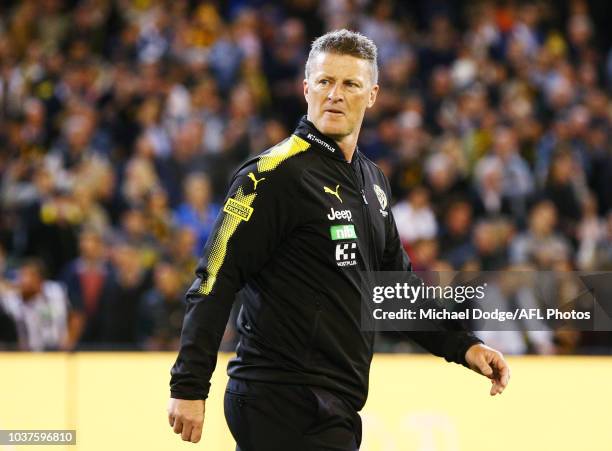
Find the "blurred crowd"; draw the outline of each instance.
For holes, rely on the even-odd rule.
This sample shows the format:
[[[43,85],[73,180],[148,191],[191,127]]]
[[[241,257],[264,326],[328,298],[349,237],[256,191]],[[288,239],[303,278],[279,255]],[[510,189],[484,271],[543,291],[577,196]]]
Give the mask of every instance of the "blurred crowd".
[[[233,169],[243,160],[270,147],[289,135],[306,108],[302,90],[303,71],[311,40],[325,31],[344,27],[357,30],[372,38],[378,46],[381,90],[375,107],[368,111],[360,137],[359,150],[379,164],[391,181],[395,216],[401,238],[416,270],[548,270],[560,273],[579,270],[612,270],[612,156],[611,133],[612,41],[599,16],[606,2],[492,1],[244,0],[26,0],[0,2],[0,336],[3,347],[36,350],[111,349],[176,350],[184,308],[182,294],[192,281],[195,265],[217,216]],[[503,351],[517,353],[612,353],[611,333],[550,333],[492,333],[486,338]],[[222,346],[230,350],[236,338],[231,321]],[[404,345],[381,339],[382,350],[402,350]],[[517,297],[510,285],[499,296]]]

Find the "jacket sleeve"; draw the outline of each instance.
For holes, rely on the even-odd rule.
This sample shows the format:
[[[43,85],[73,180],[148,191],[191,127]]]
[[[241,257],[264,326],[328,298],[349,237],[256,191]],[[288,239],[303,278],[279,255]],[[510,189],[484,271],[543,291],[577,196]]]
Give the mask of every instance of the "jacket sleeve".
[[[461,364],[467,367],[465,355],[469,347],[475,344],[484,342],[469,331],[459,321],[449,320],[434,321],[434,328],[440,331],[400,331],[401,335],[412,340],[434,355],[444,357],[447,361]],[[412,265],[401,243],[394,218],[390,208],[387,223],[385,250],[383,256],[382,271],[412,271]],[[386,181],[387,192],[389,198],[390,190],[388,182]]]
[[[196,278],[186,294],[186,308],[182,329],[179,352],[175,363],[171,370],[171,397],[179,399],[206,399],[210,386],[210,379],[216,365],[218,349],[227,323],[236,293],[271,258],[277,245],[291,228],[294,214],[289,211],[292,188],[291,180],[287,180],[278,169],[271,172],[257,172],[257,164],[251,164],[240,170],[233,180],[227,197],[196,269]]]

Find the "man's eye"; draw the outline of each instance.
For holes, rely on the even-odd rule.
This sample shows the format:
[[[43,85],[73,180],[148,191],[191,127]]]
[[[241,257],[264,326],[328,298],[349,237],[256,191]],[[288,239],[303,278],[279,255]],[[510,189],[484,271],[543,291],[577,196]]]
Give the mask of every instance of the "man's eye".
[[[321,81],[320,79],[319,84],[326,85],[330,82],[329,81],[325,79],[322,80]]]

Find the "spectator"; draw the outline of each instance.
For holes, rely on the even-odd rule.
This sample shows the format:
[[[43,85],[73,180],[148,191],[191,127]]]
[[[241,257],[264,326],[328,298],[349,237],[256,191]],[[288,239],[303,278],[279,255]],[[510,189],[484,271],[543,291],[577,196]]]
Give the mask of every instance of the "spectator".
[[[609,131],[609,121],[605,120],[592,122],[589,132],[589,140],[592,170],[587,182],[589,186],[595,193],[597,197],[598,207],[598,215],[603,216],[610,210],[612,210],[612,185],[609,180],[612,180],[612,150],[608,144],[610,136]]]
[[[5,310],[3,306],[3,302],[0,301],[0,351],[1,349],[15,347],[17,342],[17,331],[15,322],[11,316]],[[6,263],[6,254],[4,249],[0,244],[0,300],[10,291],[10,283],[5,279]]]
[[[477,333],[479,337],[500,347],[506,354],[553,354],[557,352],[554,342],[554,335],[547,325],[536,319],[524,319],[516,321],[517,330],[500,330],[494,327]],[[528,309],[541,308],[537,298],[537,292],[533,278],[533,268],[525,267],[516,267],[511,270],[498,274],[496,279],[488,283],[487,290],[487,310],[491,311],[495,309],[506,310],[513,310],[517,308]],[[477,328],[488,329],[482,323],[473,325]]]
[[[418,240],[423,239],[430,239],[436,236],[437,232],[437,221],[429,204],[428,191],[422,187],[416,187],[411,192],[406,199],[396,204],[392,209],[402,244],[406,247]]]
[[[541,269],[552,269],[552,265],[557,261],[564,261],[568,259],[571,250],[568,241],[554,231],[557,221],[557,212],[553,203],[547,200],[543,200],[534,205],[531,210],[529,217],[529,228],[524,232],[515,237],[512,241],[510,247],[510,260],[512,264],[519,264],[532,263]]]
[[[94,229],[101,234],[106,234],[110,228],[110,220],[109,216],[104,209],[96,200],[96,190],[93,184],[82,181],[77,184],[73,190],[75,204],[83,216],[81,224],[81,227],[87,229]]]
[[[509,215],[512,213],[509,199],[503,192],[503,165],[500,159],[496,158],[485,158],[479,161],[475,169],[475,178],[477,203],[476,205],[478,215],[493,217],[503,215]]]
[[[0,304],[0,350],[16,348],[16,344],[18,339],[17,328],[14,319],[5,311],[3,306]],[[0,298],[2,297],[0,294]]]
[[[162,262],[155,266],[154,273],[153,288],[144,294],[141,302],[139,323],[140,331],[140,339],[143,343],[143,347],[148,350],[177,350],[184,312],[184,305],[181,301],[183,292],[187,288],[182,284],[182,279],[177,269],[170,264]]]
[[[558,213],[559,227],[563,234],[571,239],[575,239],[576,235],[576,227],[580,217],[580,201],[574,181],[579,173],[576,168],[575,163],[570,153],[565,151],[561,151],[553,157],[546,186],[544,192],[544,196],[548,199],[553,202]]]
[[[172,232],[172,214],[169,205],[169,200],[167,194],[164,189],[160,187],[156,187],[148,193],[145,199],[145,212],[147,225],[147,229],[150,230],[153,237],[162,247],[169,245]]]
[[[597,201],[595,196],[590,192],[582,204],[582,216],[580,221],[577,226],[576,236],[579,243],[576,259],[578,268],[582,270],[597,270],[596,263],[596,258],[597,246],[602,242],[606,236],[606,225],[604,220],[598,217],[597,212]]]
[[[481,269],[485,271],[500,271],[506,268],[508,262],[507,249],[506,245],[509,235],[507,224],[502,221],[482,221],[475,226],[473,235],[474,257],[480,264]]]
[[[19,349],[35,351],[71,349],[74,343],[75,331],[69,329],[69,318],[70,306],[64,288],[58,283],[45,279],[44,264],[39,260],[32,259],[24,262],[19,268],[18,277],[15,289],[5,291],[0,299],[2,306],[1,310],[8,314],[15,323]]]
[[[458,200],[451,203],[444,215],[444,227],[441,229],[439,239],[442,258],[452,264],[455,269],[462,267],[472,256],[471,238],[472,218],[473,211],[471,206],[466,200]]]
[[[593,266],[598,270],[612,270],[612,209],[608,214],[605,222],[606,226],[606,231],[597,243]]]
[[[457,168],[450,156],[444,153],[438,152],[430,157],[425,164],[426,178],[426,185],[429,189],[431,202],[437,217],[442,217],[456,198],[468,198],[468,189],[464,182],[461,178]]]
[[[141,136],[149,142],[153,149],[154,155],[159,158],[165,158],[170,154],[171,148],[170,139],[167,130],[163,127],[161,122],[162,114],[162,108],[160,99],[156,97],[152,97],[145,100],[138,112],[138,122],[141,129]]]
[[[119,244],[113,248],[113,255],[112,260],[117,276],[117,285],[114,294],[106,308],[102,329],[102,342],[120,349],[137,349],[139,340],[139,311],[140,301],[150,285],[150,275],[143,265],[137,248],[128,244]]]
[[[153,162],[149,159],[143,156],[136,156],[131,158],[126,167],[126,171],[122,189],[122,194],[127,204],[133,207],[143,207],[145,202],[145,198],[155,187],[159,185],[159,180]]]
[[[441,269],[436,269],[437,259],[439,254],[438,241],[434,239],[422,239],[414,242],[411,247],[409,255],[411,259],[412,266],[414,271],[438,271]],[[452,271],[452,267],[447,270]]]
[[[173,246],[167,250],[165,257],[168,260],[179,270],[185,284],[191,283],[193,270],[203,249],[196,249],[197,236],[193,229],[186,227],[175,230],[172,240]]]
[[[181,228],[185,227],[189,228],[193,231],[197,238],[194,250],[194,254],[199,254],[207,240],[221,207],[211,201],[211,187],[208,177],[203,173],[192,173],[186,179],[184,183],[184,196],[185,202],[178,206],[174,213],[174,221],[177,227]]]
[[[510,209],[515,217],[520,218],[525,217],[527,212],[527,205],[529,198],[534,193],[534,181],[528,165],[521,156],[519,152],[515,133],[512,129],[505,127],[501,127],[496,130],[494,141],[494,155],[488,158],[497,158],[503,168],[502,177],[502,192],[510,205]]]
[[[45,265],[49,270],[49,276],[53,279],[57,279],[62,268],[77,255],[78,229],[83,220],[83,216],[71,191],[66,189],[53,191],[49,198],[31,205],[27,233],[28,239],[25,253],[29,256],[38,256],[43,259]]]
[[[179,205],[182,198],[182,186],[183,182],[189,173],[195,171],[205,169],[207,164],[202,145],[204,129],[199,121],[192,120],[179,128],[173,138],[172,152],[168,158],[164,159],[161,168],[160,178],[169,196],[170,206],[174,208]]]
[[[103,325],[108,307],[116,293],[116,276],[108,260],[103,237],[96,229],[84,229],[79,236],[79,255],[74,261],[70,262],[63,272],[62,279],[66,286],[70,301],[75,310],[74,316],[75,342],[82,348],[94,347],[103,340]]]
[[[147,219],[143,208],[131,208],[123,213],[121,221],[121,228],[118,230],[114,239],[116,244],[127,244],[137,252],[136,256],[141,264],[146,268],[151,268],[160,257],[160,243],[157,242],[151,231],[147,227]]]

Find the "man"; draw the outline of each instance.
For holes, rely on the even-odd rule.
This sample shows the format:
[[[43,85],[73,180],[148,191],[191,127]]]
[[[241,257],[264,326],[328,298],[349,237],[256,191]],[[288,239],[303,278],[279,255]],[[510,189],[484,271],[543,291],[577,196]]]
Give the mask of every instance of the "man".
[[[103,333],[106,309],[115,297],[116,293],[116,278],[106,256],[105,240],[99,232],[93,229],[83,229],[79,236],[79,256],[64,269],[62,276],[62,280],[66,286],[69,299],[74,308],[73,315],[73,320],[76,337],[76,343],[81,349],[94,346],[99,343],[104,341]]]
[[[5,310],[2,300],[11,289],[8,281],[4,277],[6,273],[6,252],[0,242],[0,350],[10,349],[14,346],[16,347],[18,336],[15,321]]]
[[[291,137],[246,163],[236,172],[224,207],[199,264],[197,278],[188,292],[179,356],[172,370],[169,423],[186,441],[198,442],[201,436],[205,402],[216,361],[217,351],[236,292],[245,287],[245,300],[237,323],[241,337],[236,356],[227,367],[230,377],[225,398],[225,416],[240,451],[358,449],[361,439],[361,423],[358,413],[366,401],[374,335],[360,329],[362,271],[410,271],[410,263],[402,249],[388,201],[391,194],[383,172],[355,149],[365,110],[374,104],[378,92],[375,44],[366,37],[343,29],[325,35],[314,41],[307,61],[304,93],[309,109]],[[510,373],[501,355],[467,332],[407,333],[430,352],[466,365],[492,379],[491,395],[503,392]]]
[[[69,304],[67,296],[62,285],[56,282],[45,280],[45,268],[43,262],[37,259],[28,259],[19,268],[17,284],[14,290],[7,290],[0,294],[0,309],[6,312],[13,320],[17,334],[18,348],[22,350],[40,351],[53,350],[66,350],[71,349],[74,342],[74,332],[71,328]]]

